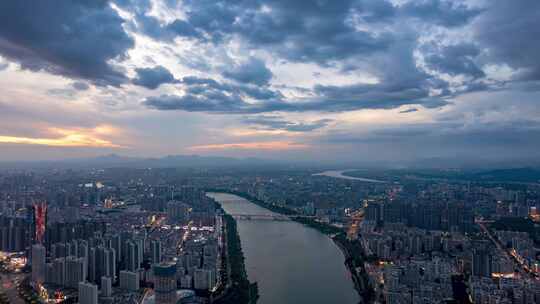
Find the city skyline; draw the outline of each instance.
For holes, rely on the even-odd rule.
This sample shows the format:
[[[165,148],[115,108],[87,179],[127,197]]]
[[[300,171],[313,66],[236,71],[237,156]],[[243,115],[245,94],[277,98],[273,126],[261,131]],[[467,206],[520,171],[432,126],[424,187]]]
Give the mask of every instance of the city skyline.
[[[431,0],[420,1],[390,0],[298,1],[173,1],[161,0],[63,1],[53,6],[48,2],[25,1],[2,1],[0,10],[0,162],[84,158],[113,154],[135,157],[161,157],[167,155],[195,155],[288,160],[405,162],[430,158],[527,164],[537,164],[540,157],[540,106],[540,69],[538,36],[540,5],[539,1]]]

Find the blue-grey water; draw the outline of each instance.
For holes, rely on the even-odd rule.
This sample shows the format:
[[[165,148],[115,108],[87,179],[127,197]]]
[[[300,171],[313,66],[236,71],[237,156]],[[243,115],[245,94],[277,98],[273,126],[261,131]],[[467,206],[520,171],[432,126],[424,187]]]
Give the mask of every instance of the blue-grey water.
[[[355,290],[351,277],[344,264],[344,257],[342,253],[330,238],[315,230],[294,222],[262,220],[237,220],[239,233],[244,254],[247,273],[250,281],[254,281],[258,283],[260,297],[258,304],[299,304],[303,303],[318,304],[353,304],[359,302],[359,297]],[[275,214],[238,196],[222,193],[209,193],[208,195],[221,203],[224,210],[230,214],[243,214],[260,215]]]
[[[349,169],[347,170],[334,170],[326,171],[319,173],[313,174],[313,176],[325,176],[329,177],[345,179],[363,181],[363,182],[380,183],[387,183],[384,181],[366,178],[349,176],[342,174],[349,171],[357,171],[353,169]]]

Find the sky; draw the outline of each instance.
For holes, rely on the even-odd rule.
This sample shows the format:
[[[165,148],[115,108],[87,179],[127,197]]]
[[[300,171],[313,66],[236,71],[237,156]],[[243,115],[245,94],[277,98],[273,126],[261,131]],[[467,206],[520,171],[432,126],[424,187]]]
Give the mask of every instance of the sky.
[[[341,160],[406,161],[418,159],[466,159],[470,161],[540,160],[540,0],[312,0],[133,0],[55,1],[9,0],[0,2],[0,161],[76,158],[111,154],[142,157],[188,154],[318,161]]]

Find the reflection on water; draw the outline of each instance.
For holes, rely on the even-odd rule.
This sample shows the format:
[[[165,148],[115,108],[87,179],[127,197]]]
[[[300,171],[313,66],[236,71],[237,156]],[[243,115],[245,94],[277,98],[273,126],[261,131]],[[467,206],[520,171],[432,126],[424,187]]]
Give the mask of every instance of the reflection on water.
[[[294,222],[273,221],[265,220],[238,220],[238,228],[245,258],[246,269],[250,280],[258,283],[260,297],[258,304],[297,304],[301,303],[326,304],[330,303],[349,304],[358,303],[359,297],[354,289],[350,275],[343,263],[344,258],[341,252],[331,239],[315,230]],[[230,214],[241,214],[266,215],[274,213],[237,196],[223,193],[209,193],[208,195],[220,202],[224,210]]]

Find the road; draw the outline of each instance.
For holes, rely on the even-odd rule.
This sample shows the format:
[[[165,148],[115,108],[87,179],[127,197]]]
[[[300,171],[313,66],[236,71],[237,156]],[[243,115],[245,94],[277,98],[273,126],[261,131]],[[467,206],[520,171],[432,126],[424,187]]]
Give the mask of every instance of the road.
[[[484,222],[482,222],[478,221],[477,223],[483,232],[486,233],[490,240],[494,243],[498,250],[502,253],[510,260],[511,260],[519,271],[520,276],[524,277],[529,276],[533,278],[537,278],[534,274],[530,273],[527,267],[523,264],[519,263],[519,261],[501,245],[499,241],[491,234],[490,230],[486,227]]]

